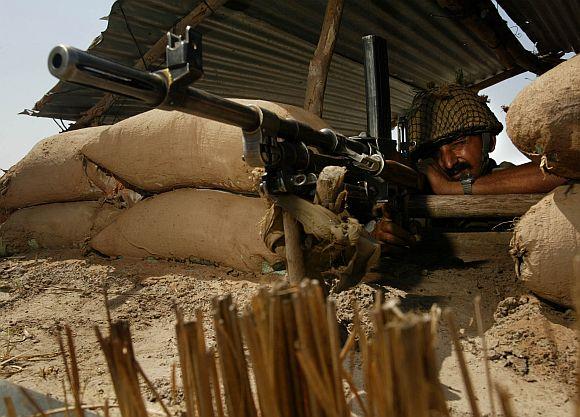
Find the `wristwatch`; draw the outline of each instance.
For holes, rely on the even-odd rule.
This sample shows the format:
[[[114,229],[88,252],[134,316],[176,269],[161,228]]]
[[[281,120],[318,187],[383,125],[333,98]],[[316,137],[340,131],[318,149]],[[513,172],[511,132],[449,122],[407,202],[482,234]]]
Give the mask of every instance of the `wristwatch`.
[[[472,185],[475,180],[475,179],[471,174],[467,174],[463,176],[462,176],[460,180],[461,185],[463,190],[463,194],[466,195],[472,195]]]

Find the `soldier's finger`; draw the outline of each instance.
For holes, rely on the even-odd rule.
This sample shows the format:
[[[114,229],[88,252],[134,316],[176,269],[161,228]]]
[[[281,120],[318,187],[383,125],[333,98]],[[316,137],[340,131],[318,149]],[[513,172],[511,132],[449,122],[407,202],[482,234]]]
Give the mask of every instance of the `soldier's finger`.
[[[396,236],[410,244],[415,242],[415,237],[405,229],[401,226],[394,222],[390,221],[380,221],[377,226],[379,232],[388,233]]]
[[[379,230],[375,235],[375,238],[380,241],[391,245],[396,245],[402,247],[409,247],[410,245],[408,241],[397,236],[393,234]]]

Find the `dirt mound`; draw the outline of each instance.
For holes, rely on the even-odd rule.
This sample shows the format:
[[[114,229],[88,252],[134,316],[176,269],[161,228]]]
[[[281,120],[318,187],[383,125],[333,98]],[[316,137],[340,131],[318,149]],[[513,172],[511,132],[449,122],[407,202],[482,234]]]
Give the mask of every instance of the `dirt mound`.
[[[575,333],[572,327],[574,323],[574,317],[571,310],[564,313],[552,309],[538,301],[535,297],[526,295],[518,297],[508,297],[499,304],[495,315],[496,323],[488,332],[488,344],[490,348],[490,359],[522,376],[529,382],[534,382],[545,376],[562,382],[571,387],[575,384],[576,345],[577,341]]]

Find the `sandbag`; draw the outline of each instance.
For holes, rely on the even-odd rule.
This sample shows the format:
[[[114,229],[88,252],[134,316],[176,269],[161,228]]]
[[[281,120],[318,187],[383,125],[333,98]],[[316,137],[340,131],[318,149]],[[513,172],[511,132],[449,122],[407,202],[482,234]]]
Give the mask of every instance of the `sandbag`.
[[[111,177],[104,174],[95,164],[85,161],[80,151],[81,147],[108,127],[94,127],[56,134],[41,141],[19,162],[0,178],[0,210],[9,210],[47,203],[92,200],[97,200],[103,196],[103,191],[100,187],[113,187],[116,182]]]
[[[511,242],[510,252],[515,261],[517,275],[528,288],[539,296],[553,302],[566,306],[572,306],[572,291],[575,284],[580,279],[579,270],[575,272],[574,263],[574,257],[580,255],[580,185],[566,185],[560,187],[533,206],[529,210],[516,224]]]
[[[576,179],[580,178],[580,56],[577,55],[539,77],[520,92],[510,106],[506,117],[507,133],[516,147],[523,153],[532,159],[537,158],[541,160],[541,167],[548,172],[564,177]]]
[[[104,204],[96,202],[77,202],[49,204],[20,209],[14,212],[10,216],[0,227],[0,250],[5,255],[25,252],[31,249],[37,249],[44,248],[49,249],[78,248],[83,247],[87,240],[113,221],[120,211],[110,204]]]
[[[119,178],[139,189],[156,193],[183,187],[208,188],[220,189],[240,193],[256,193],[261,172],[247,165],[242,159],[242,130],[236,127],[175,111],[152,110],[117,123],[101,133],[101,135],[85,145],[81,151],[87,158],[109,171]],[[254,104],[274,112],[282,118],[291,118],[307,123],[317,130],[329,126],[316,116],[302,109],[293,106],[257,100],[244,100],[238,99],[237,102],[247,105]]]
[[[260,235],[260,225],[268,208],[264,199],[237,195],[221,191],[202,189],[181,189],[157,195],[141,201],[131,208],[125,211],[110,225],[92,239],[89,246],[104,255],[143,258],[150,257],[179,260],[208,261],[245,271],[260,272],[264,266],[264,261],[271,266],[281,260],[267,249]]]

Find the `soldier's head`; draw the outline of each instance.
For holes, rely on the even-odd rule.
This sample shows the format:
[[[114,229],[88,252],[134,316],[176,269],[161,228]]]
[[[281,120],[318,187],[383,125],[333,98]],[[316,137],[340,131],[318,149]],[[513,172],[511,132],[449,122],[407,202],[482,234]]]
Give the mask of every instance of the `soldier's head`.
[[[487,97],[478,96],[472,89],[457,85],[448,85],[441,87],[422,91],[415,96],[411,110],[408,115],[408,136],[411,154],[415,160],[433,158],[451,179],[459,180],[462,175],[469,174],[475,178],[485,172],[489,159],[489,154],[495,148],[495,136],[504,128],[487,105]]]

